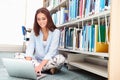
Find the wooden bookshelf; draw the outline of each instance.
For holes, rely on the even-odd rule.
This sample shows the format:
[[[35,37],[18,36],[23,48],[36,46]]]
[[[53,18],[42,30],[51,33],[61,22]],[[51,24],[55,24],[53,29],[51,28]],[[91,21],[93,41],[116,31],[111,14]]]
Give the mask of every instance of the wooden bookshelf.
[[[67,53],[67,61],[66,61],[68,65],[76,67],[90,72],[101,76],[107,78],[108,78],[108,68],[107,66],[97,65],[93,63],[87,62],[85,60],[86,57],[91,56],[95,56],[96,58],[103,57],[103,62],[104,60],[107,61],[104,58],[108,57],[106,58],[109,59],[109,52],[97,52],[91,51],[93,52],[82,50],[71,49],[65,48],[59,48],[58,50],[64,54],[65,53]],[[77,17],[73,19],[69,20],[66,22],[62,24],[56,25],[57,27],[61,29],[61,28],[72,27],[70,26],[81,28],[78,26],[82,23],[83,26],[83,22],[91,21],[100,18],[108,17],[108,16],[110,17],[111,15],[110,14],[111,10],[109,8],[108,10],[102,11],[98,13],[97,13],[87,16],[80,18],[81,17]],[[61,0],[63,1],[56,6],[51,9],[50,12],[53,13],[60,10],[60,7],[67,6],[67,8],[70,6],[68,6],[70,2],[68,1],[70,0]],[[50,0],[46,0],[46,2],[48,1]],[[106,65],[108,65],[107,62]],[[99,22],[98,23],[99,25]]]
[[[120,72],[120,61],[119,63],[120,59],[120,37],[117,35],[120,34],[120,8],[119,10],[120,6],[120,3],[119,5],[120,1],[120,0],[116,0],[115,2],[115,0],[111,0],[111,4],[112,2],[111,7],[111,19],[110,34],[110,44],[109,55],[110,53],[109,57],[109,61],[108,65],[109,65],[108,69],[109,75],[108,79],[111,80],[120,80],[120,74],[119,76]]]

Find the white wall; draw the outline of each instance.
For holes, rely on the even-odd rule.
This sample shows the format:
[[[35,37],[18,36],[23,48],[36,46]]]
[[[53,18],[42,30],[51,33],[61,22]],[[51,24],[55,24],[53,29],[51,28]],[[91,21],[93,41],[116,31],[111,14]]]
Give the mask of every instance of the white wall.
[[[43,0],[27,0],[27,11],[26,24],[27,29],[28,28],[32,28],[33,27],[34,17],[35,13],[37,9],[43,6]],[[33,6],[34,6],[34,7],[33,8]]]
[[[21,45],[23,42],[23,37],[21,27],[23,25],[27,27],[32,27],[33,25],[34,16],[36,9],[40,8],[41,6],[42,8],[42,2],[43,2],[42,0],[0,0],[0,44],[10,44]],[[27,1],[27,11],[25,11],[26,9],[26,1]],[[26,21],[26,25],[25,23]]]

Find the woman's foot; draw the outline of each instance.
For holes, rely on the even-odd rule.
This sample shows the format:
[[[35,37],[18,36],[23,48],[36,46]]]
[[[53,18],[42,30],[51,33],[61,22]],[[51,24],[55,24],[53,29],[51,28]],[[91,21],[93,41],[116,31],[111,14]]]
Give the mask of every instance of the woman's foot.
[[[58,69],[56,68],[51,68],[50,70],[50,74],[52,74],[52,75],[58,72]]]

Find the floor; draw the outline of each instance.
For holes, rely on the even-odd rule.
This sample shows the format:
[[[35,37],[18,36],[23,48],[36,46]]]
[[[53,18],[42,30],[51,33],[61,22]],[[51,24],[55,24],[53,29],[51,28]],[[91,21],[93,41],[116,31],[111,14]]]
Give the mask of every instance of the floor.
[[[64,66],[59,73],[55,74],[56,75],[52,75],[48,74],[45,78],[40,79],[43,80],[107,80],[107,79],[97,75],[91,73],[80,69],[76,70],[68,70],[66,66]],[[8,53],[2,52],[0,52],[0,80],[30,80],[28,79],[24,79],[20,78],[10,77],[7,72],[2,63],[1,58],[5,57],[12,58],[14,57],[14,53],[10,53],[6,52]]]

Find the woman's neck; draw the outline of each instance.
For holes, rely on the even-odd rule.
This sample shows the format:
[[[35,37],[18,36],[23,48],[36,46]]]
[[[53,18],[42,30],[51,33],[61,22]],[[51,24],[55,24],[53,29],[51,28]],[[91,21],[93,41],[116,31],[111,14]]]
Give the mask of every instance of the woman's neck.
[[[41,30],[43,34],[46,33],[48,33],[48,29],[46,28],[42,28]]]
[[[47,41],[48,35],[48,29],[46,28],[42,28],[41,30],[43,34],[43,41]]]

